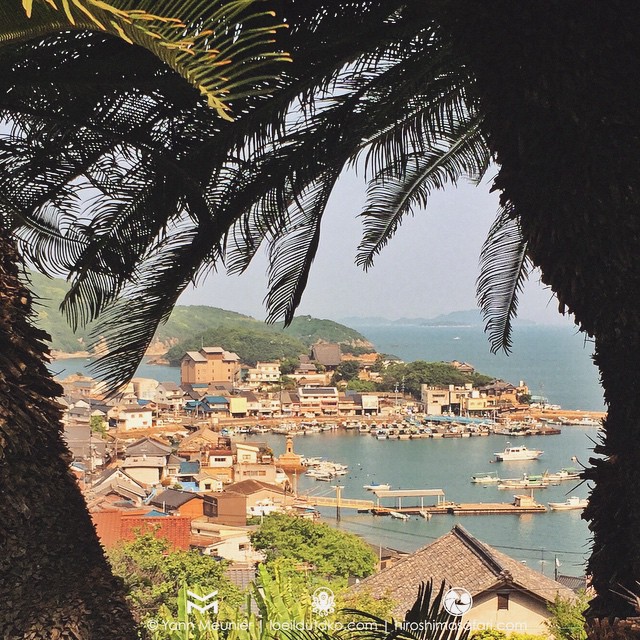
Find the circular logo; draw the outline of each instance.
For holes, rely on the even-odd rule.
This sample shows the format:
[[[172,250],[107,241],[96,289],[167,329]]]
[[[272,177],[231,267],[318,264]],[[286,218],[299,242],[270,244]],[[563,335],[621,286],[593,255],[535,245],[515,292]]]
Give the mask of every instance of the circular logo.
[[[332,591],[328,588],[321,587],[316,589],[312,595],[312,612],[321,616],[325,616],[335,612],[335,597]]]
[[[468,612],[472,608],[473,600],[469,591],[464,588],[456,587],[448,590],[445,594],[443,600],[444,609],[453,616],[461,616]]]

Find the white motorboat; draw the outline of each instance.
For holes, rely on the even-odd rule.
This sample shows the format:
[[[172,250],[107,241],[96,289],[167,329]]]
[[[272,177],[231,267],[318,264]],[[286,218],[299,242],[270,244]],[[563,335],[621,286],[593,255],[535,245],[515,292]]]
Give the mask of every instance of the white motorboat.
[[[576,480],[580,479],[580,470],[570,467],[561,469],[557,472],[549,474],[545,474],[545,478],[552,483],[571,480]]]
[[[474,474],[471,478],[471,482],[481,484],[494,484],[500,482],[500,478],[496,472],[482,472]]]
[[[362,487],[366,489],[366,490],[371,491],[381,490],[382,491],[386,491],[390,490],[391,485],[387,484],[382,484],[373,482],[371,483]]]
[[[400,512],[394,511],[389,511],[389,515],[393,518],[403,520],[409,520],[410,516],[406,514]]]
[[[588,504],[588,500],[575,496],[571,496],[564,502],[559,503],[555,502],[549,502],[549,507],[553,510],[557,511],[564,510],[571,510],[584,509]]]
[[[494,454],[497,461],[518,461],[538,459],[544,452],[540,450],[531,450],[523,446],[517,446],[515,447],[507,446],[503,452],[497,452]]]

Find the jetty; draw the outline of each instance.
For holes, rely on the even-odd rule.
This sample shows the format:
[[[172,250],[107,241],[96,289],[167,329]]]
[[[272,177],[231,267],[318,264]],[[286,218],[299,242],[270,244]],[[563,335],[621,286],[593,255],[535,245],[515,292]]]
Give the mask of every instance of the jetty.
[[[441,489],[418,489],[396,490],[383,490],[380,489],[372,491],[376,497],[376,504],[372,511],[375,515],[388,515],[390,511],[411,515],[421,515],[421,513],[446,513],[446,508],[455,503],[447,502],[445,498],[445,492]],[[382,505],[380,501],[389,498],[395,499],[395,504],[391,507]],[[436,498],[435,503],[425,505],[425,498]],[[419,500],[419,504],[406,504],[407,498],[413,501]],[[406,501],[403,507],[403,497]]]
[[[447,513],[454,515],[507,515],[537,513],[546,512],[547,510],[545,506],[536,502],[531,496],[523,495],[515,495],[513,503],[467,503],[448,506]]]

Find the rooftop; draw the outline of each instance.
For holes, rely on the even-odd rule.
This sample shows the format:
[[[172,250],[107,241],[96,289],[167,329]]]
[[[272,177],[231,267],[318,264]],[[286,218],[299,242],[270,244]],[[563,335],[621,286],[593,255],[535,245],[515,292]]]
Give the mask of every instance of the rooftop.
[[[507,587],[526,592],[545,603],[553,602],[557,594],[564,598],[572,599],[574,595],[571,590],[488,545],[479,541],[457,524],[451,531],[430,544],[398,561],[390,567],[362,581],[354,590],[367,590],[375,597],[381,597],[389,591],[398,604],[393,614],[402,615],[414,604],[421,582],[432,579],[437,587],[444,579],[446,585],[464,587],[474,597],[488,590]]]

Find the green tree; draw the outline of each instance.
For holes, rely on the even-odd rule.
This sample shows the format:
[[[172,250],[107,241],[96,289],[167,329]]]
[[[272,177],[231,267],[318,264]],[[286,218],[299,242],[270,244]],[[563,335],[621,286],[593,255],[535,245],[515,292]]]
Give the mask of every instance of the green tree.
[[[361,392],[374,392],[378,390],[378,386],[374,381],[354,379],[349,382],[346,389]]]
[[[350,360],[344,360],[337,366],[336,371],[336,376],[337,380],[342,380],[348,382],[357,378],[359,374],[360,370],[360,365],[358,361]]]
[[[272,562],[278,559],[284,559],[299,563],[307,563],[313,566],[315,573],[320,576],[331,577],[345,577],[349,576],[364,577],[372,573],[376,565],[376,557],[365,542],[354,535],[337,530],[325,524],[318,524],[309,520],[283,514],[271,514],[265,518],[259,529],[251,535],[251,541],[254,548],[265,553],[267,562]]]
[[[218,599],[232,607],[238,606],[242,601],[242,595],[224,574],[225,562],[217,561],[196,551],[174,550],[169,542],[149,532],[137,536],[133,541],[124,543],[109,551],[108,557],[115,575],[120,577],[124,582],[131,609],[137,621],[143,621],[148,618],[156,616],[161,606],[165,606],[173,614],[177,614],[177,595],[182,584],[198,586],[206,592],[218,589]]]
[[[286,357],[280,361],[280,369],[283,376],[286,376],[294,373],[294,372],[299,365],[299,359],[291,357]]]
[[[107,427],[104,420],[101,416],[95,415],[96,416],[91,416],[90,421],[90,428],[92,433],[98,433],[102,435],[106,435],[107,431]]]
[[[366,613],[383,619],[387,619],[391,618],[396,602],[390,593],[386,594],[382,597],[375,597],[368,591],[364,590],[360,590],[356,592],[350,591],[343,592],[338,595],[337,602],[337,620],[344,625],[362,620],[362,615],[349,612],[354,610]]]
[[[548,606],[552,616],[545,622],[550,632],[556,640],[586,640],[587,636],[585,628],[585,620],[584,613],[587,608],[589,598],[583,590],[574,600],[569,600],[557,597],[553,604]]]

